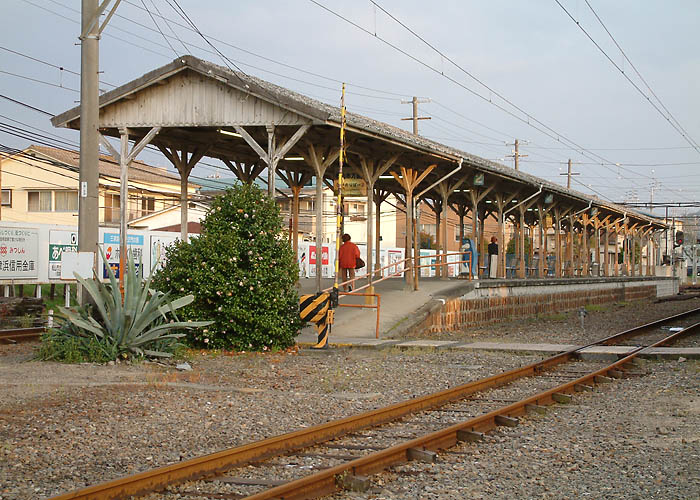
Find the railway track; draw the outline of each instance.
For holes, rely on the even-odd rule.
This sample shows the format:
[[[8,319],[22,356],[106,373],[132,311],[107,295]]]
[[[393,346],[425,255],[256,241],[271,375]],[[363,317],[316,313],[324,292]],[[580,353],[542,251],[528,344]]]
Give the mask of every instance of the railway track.
[[[314,498],[345,489],[365,489],[369,483],[367,476],[404,462],[415,460],[434,462],[438,460],[438,452],[463,441],[480,441],[484,434],[500,426],[517,426],[520,418],[530,412],[545,412],[548,405],[568,402],[577,394],[611,382],[617,378],[644,375],[635,365],[634,358],[646,349],[666,345],[700,331],[700,308],[624,331],[583,347],[562,353],[532,364],[459,386],[360,414],[126,477],[59,496],[54,500],[125,498],[159,492],[154,498],[182,498],[186,497],[238,499],[299,498]],[[611,364],[580,360],[581,350],[596,345],[616,345],[641,336],[645,343]],[[676,325],[682,330],[671,333],[661,329]]]
[[[39,340],[40,336],[47,330],[43,327],[35,327],[33,328],[23,328],[0,330],[0,343],[7,344],[13,344],[21,342]]]

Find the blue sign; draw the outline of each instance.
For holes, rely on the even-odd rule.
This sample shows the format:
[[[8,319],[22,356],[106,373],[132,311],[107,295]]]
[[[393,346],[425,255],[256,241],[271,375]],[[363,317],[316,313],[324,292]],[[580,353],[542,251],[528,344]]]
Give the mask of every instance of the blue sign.
[[[127,245],[144,245],[144,235],[139,235],[127,234]],[[105,244],[120,244],[120,237],[119,233],[104,233],[104,237],[103,239]]]
[[[474,277],[478,277],[478,252],[475,244],[473,240],[469,238],[465,238],[462,245],[461,250],[462,254],[460,260],[465,261],[471,259],[471,272]],[[467,263],[461,263],[460,266],[460,272],[464,273],[468,272],[469,268]]]

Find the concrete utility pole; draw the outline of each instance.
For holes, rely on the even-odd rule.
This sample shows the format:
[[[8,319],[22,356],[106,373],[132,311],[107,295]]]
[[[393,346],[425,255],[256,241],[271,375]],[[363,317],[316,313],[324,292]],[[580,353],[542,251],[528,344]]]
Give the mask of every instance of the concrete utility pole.
[[[94,264],[96,268],[97,260],[99,225],[99,56],[99,43],[100,35],[115,12],[121,0],[116,0],[102,24],[99,19],[112,0],[104,0],[98,7],[98,0],[82,0],[81,11],[81,80],[80,103],[80,146],[79,169],[79,189],[78,250],[82,252],[91,252],[95,254]],[[127,204],[127,199],[120,199],[120,203]]]
[[[409,103],[413,105],[413,110],[412,117],[408,118],[403,118],[400,120],[412,120],[413,124],[413,134],[418,136],[418,120],[428,120],[432,117],[422,117],[418,116],[418,103],[426,103],[430,102],[430,98],[420,99],[415,96],[410,101],[402,100],[401,103],[404,104],[409,104]]]
[[[99,98],[98,79],[99,57],[99,25],[97,21],[99,17],[98,0],[82,0],[81,47],[80,140],[79,179],[80,185],[78,231],[78,251],[98,253],[99,204],[99,171],[98,102]]]
[[[514,167],[516,171],[519,170],[519,158],[522,157],[526,157],[529,155],[525,154],[520,154],[519,151],[519,140],[515,138],[514,144],[511,145],[514,146],[514,150],[512,155],[508,155],[507,157],[511,157],[514,158]],[[510,145],[512,144],[507,144]]]

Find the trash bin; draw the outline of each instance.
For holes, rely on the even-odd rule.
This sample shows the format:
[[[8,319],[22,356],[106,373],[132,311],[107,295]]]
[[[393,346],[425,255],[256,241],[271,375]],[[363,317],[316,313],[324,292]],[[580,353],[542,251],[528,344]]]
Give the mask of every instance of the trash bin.
[[[598,263],[593,263],[591,267],[591,275],[595,277],[599,277],[600,275],[600,264]]]

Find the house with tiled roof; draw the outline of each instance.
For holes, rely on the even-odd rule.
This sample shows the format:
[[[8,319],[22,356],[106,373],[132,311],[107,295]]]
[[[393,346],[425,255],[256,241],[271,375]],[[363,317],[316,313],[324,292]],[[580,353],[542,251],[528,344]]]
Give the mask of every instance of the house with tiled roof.
[[[0,221],[25,222],[67,225],[78,225],[79,165],[79,151],[34,145],[20,151],[0,153],[0,186],[2,190],[2,202],[0,208]],[[156,167],[135,159],[129,169],[129,191],[127,211],[129,220],[134,220],[179,204],[180,188],[180,177],[163,167]],[[99,225],[115,226],[119,224],[120,212],[120,166],[111,156],[99,155]],[[189,193],[194,194],[199,187],[194,184],[188,184]]]

